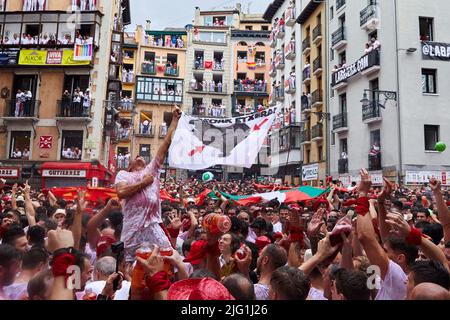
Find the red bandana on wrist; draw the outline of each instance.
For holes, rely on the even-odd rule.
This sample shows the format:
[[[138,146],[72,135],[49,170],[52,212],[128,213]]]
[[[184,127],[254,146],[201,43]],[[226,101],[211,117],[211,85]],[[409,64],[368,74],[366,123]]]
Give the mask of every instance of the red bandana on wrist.
[[[167,272],[161,271],[151,277],[147,277],[146,280],[146,284],[151,294],[155,294],[162,291],[167,290],[168,290],[171,285]]]
[[[69,253],[65,253],[58,256],[53,259],[52,264],[52,272],[54,276],[54,277],[63,276],[66,278],[71,275],[67,273],[67,271],[68,267],[74,265],[75,263],[75,257],[74,255]]]
[[[360,197],[357,199],[355,211],[356,211],[358,215],[365,216],[369,211],[369,207],[370,207],[369,203],[369,199],[366,197]]]
[[[411,228],[411,230],[409,234],[406,238],[405,240],[408,245],[413,245],[417,246],[421,245],[422,241],[423,234],[419,230],[415,228]]]

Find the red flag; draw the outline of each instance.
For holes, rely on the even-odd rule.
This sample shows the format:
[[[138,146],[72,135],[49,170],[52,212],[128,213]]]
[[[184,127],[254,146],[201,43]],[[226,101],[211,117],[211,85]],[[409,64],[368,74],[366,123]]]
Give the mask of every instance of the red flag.
[[[213,62],[211,61],[205,61],[205,69],[212,69],[213,65]]]
[[[212,192],[210,189],[206,189],[196,197],[195,202],[196,205],[199,206],[203,205],[205,200],[208,195],[208,194]]]

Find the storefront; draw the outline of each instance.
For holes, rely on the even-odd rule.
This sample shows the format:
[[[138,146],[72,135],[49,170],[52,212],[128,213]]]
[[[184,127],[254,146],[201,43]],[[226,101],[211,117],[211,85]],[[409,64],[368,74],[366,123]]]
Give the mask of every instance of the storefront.
[[[351,186],[354,181],[358,186],[361,180],[361,179],[360,175],[343,175],[339,176],[339,181],[346,187],[347,187]],[[378,187],[383,186],[383,181],[384,183],[383,177],[383,173],[379,172],[370,172],[371,182],[372,180],[372,185]]]
[[[429,183],[430,178],[435,178],[441,182],[443,186],[450,186],[450,171],[406,171],[405,177],[404,181],[405,185],[413,186],[422,185]]]
[[[40,169],[42,178],[42,188],[63,187],[75,187],[82,186],[103,187],[110,187],[114,182],[114,175],[108,170],[100,164],[95,165],[91,163],[71,163],[47,162],[42,165]]]
[[[7,184],[13,184],[17,182],[20,176],[20,168],[18,167],[0,167],[0,179],[5,179]]]

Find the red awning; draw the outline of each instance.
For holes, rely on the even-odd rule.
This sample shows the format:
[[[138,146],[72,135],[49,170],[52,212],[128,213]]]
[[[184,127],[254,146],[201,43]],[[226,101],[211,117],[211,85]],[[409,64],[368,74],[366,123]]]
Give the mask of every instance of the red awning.
[[[89,178],[96,177],[102,180],[109,180],[113,178],[113,173],[106,168],[102,164],[94,165],[89,162],[46,162],[41,165],[40,170],[85,170],[87,174],[86,178],[91,179]]]

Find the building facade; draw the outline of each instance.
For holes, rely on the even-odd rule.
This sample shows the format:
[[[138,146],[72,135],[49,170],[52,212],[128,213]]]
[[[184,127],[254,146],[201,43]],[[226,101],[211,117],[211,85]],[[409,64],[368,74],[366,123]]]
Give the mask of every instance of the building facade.
[[[141,26],[137,26],[136,39],[138,46],[136,61],[137,75],[135,81],[136,85],[134,94],[136,106],[132,122],[134,137],[131,152],[132,157],[141,156],[149,162],[155,156],[166,134],[171,122],[173,109],[175,104],[181,107],[184,105],[184,78],[186,71],[187,32],[183,29],[151,30],[150,20],[145,29]]]
[[[121,65],[120,54],[122,41],[122,27],[123,23],[121,5],[129,16],[128,1],[86,1],[86,8],[74,7],[69,0],[62,1],[7,1],[2,3],[3,8],[0,12],[0,69],[0,86],[1,90],[0,109],[0,167],[14,168],[14,176],[2,175],[6,178],[40,178],[41,174],[51,178],[49,171],[39,170],[42,164],[49,162],[90,162],[95,160],[95,164],[107,170],[110,162],[109,137],[106,129],[104,103],[110,97],[115,99],[121,89],[119,75]],[[100,181],[96,180],[93,184],[107,185],[110,181],[104,177]],[[87,176],[86,171],[78,170],[77,174],[83,178]],[[73,178],[65,172],[59,172],[59,177]],[[64,184],[65,179],[51,182],[55,184]],[[112,173],[108,170],[108,177],[112,178]],[[86,181],[78,183],[86,185]]]
[[[430,2],[400,0],[395,2],[379,1],[331,1],[329,9],[333,14],[330,20],[331,44],[333,55],[332,68],[329,72],[333,94],[330,100],[330,107],[333,117],[333,128],[334,136],[331,140],[331,170],[334,177],[338,177],[347,184],[357,179],[359,168],[367,168],[371,171],[374,183],[382,184],[382,176],[411,185],[427,182],[429,176],[436,176],[448,185],[449,160],[445,153],[436,152],[435,145],[438,140],[448,141],[450,134],[446,112],[450,93],[445,89],[450,81],[447,76],[450,67],[447,31],[450,23],[446,17],[450,3],[442,0]]]
[[[301,92],[297,79],[299,79],[301,64],[297,56],[301,55],[298,49],[301,38],[301,32],[300,25],[296,23],[299,8],[301,8],[301,1],[288,1],[278,0],[271,3],[264,14],[264,18],[272,22],[272,29],[269,39],[269,45],[272,49],[271,54],[269,74],[271,78],[269,102],[271,106],[278,106],[279,114],[270,135],[271,145],[271,166],[273,175],[279,177],[285,177],[286,182],[299,183],[300,166],[302,158],[300,134],[301,130],[300,118],[301,112],[300,104]]]
[[[303,1],[302,8],[297,20],[302,29],[302,40],[300,46],[299,44],[302,69],[301,67],[302,90],[300,103],[301,107],[301,135],[300,140],[303,147],[302,182],[317,186],[324,183],[328,174],[327,155],[329,116],[327,100],[327,51],[328,53],[326,30],[326,6],[324,2],[307,1]]]

